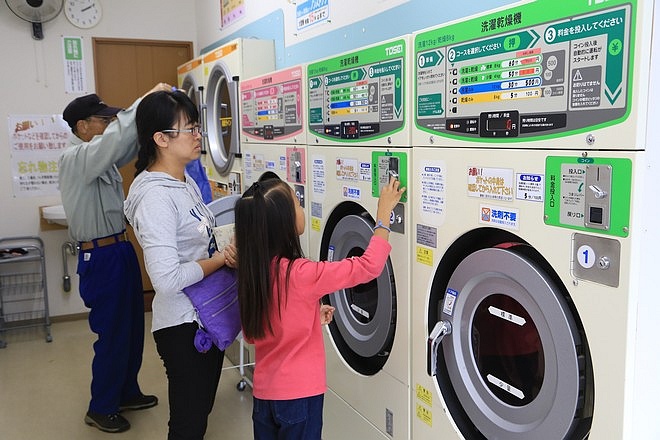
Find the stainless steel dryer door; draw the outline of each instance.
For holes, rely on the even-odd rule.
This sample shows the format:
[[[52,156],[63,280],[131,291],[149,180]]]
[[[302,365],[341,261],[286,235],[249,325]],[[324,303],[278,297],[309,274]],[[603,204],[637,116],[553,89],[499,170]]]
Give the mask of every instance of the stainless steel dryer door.
[[[185,93],[195,104],[199,108],[201,102],[199,99],[199,89],[201,85],[196,83],[197,82],[192,74],[188,73],[184,78],[179,89]]]
[[[436,360],[436,374],[441,368],[448,381],[437,380],[444,398],[458,400],[449,405],[452,417],[469,419],[469,424],[458,422],[458,427],[471,425],[485,438],[514,440],[582,438],[573,436],[579,413],[585,404],[585,358],[579,351],[583,345],[578,327],[564,295],[552,278],[528,255],[512,246],[480,249],[467,255],[456,267],[450,277],[442,301],[438,305],[441,326],[446,334],[441,340],[429,340],[430,347],[438,351],[429,355]],[[468,438],[478,438],[468,430],[462,433]],[[517,244],[521,249],[529,246]]]
[[[220,61],[216,61],[209,74],[206,89],[206,103],[204,119],[206,123],[206,127],[208,142],[208,149],[213,165],[220,175],[227,175],[231,169],[235,155],[240,155],[239,130],[240,126],[239,121],[238,80],[231,77],[227,67]]]
[[[396,325],[396,290],[391,262],[388,258],[385,268],[379,276],[369,282],[341,290],[327,296],[324,301],[336,307],[333,321],[330,325],[331,334],[336,347],[347,364],[360,374],[372,375],[381,370],[388,358],[393,344]],[[327,260],[336,261],[344,258],[362,255],[373,234],[373,220],[360,215],[353,214],[341,217],[331,230],[327,250]]]

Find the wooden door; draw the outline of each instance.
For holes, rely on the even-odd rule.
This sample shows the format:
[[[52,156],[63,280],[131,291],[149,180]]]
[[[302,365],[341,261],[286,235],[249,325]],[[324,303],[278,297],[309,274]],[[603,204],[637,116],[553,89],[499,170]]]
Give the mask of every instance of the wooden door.
[[[194,57],[192,42],[93,38],[93,46],[96,92],[108,105],[126,108],[158,82],[165,82],[172,85],[177,85],[177,67]],[[145,293],[145,310],[150,311],[153,297],[153,287],[145,270],[142,250],[137,242],[132,228],[128,226],[128,235],[136,250],[141,267],[143,286]],[[119,169],[123,178],[124,190],[126,195],[134,177],[135,168],[134,162]]]

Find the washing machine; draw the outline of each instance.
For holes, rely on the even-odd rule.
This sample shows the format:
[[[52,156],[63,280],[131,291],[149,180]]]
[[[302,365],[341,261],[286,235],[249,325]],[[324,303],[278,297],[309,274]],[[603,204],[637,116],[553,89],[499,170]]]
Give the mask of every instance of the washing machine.
[[[410,319],[410,199],[412,191],[408,176],[411,162],[409,108],[410,93],[406,78],[409,65],[409,35],[307,65],[308,101],[308,169],[310,198],[308,208],[310,217],[309,232],[310,254],[313,259],[333,261],[362,254],[372,235],[380,188],[388,182],[390,174],[397,176],[408,190],[392,214],[390,239],[393,249],[384,271],[371,282],[332,293],[323,300],[336,308],[333,321],[326,329],[325,336],[328,387],[324,410],[324,438],[410,439]]]
[[[267,172],[275,173],[293,188],[300,203],[308,217],[307,202],[308,187],[307,182],[307,155],[304,92],[306,85],[306,66],[299,65],[240,81],[241,109],[241,133],[245,186],[247,187]],[[308,226],[300,238],[304,256],[309,256]]]
[[[392,250],[384,271],[371,282],[338,291],[323,299],[336,308],[333,321],[327,328],[325,339],[328,389],[324,416],[324,439],[362,438],[409,438],[409,384],[410,364],[409,334],[410,256],[409,197],[404,197],[393,212],[390,239]],[[363,254],[372,235],[380,190],[392,172],[397,172],[403,185],[408,185],[410,149],[350,148],[323,146],[308,146],[312,192],[310,240],[311,258],[330,262]],[[370,434],[360,437],[355,436],[361,430]]]
[[[656,174],[658,133],[652,122],[658,114],[658,88],[650,79],[658,77],[657,44],[652,46],[654,2],[593,1],[585,2],[539,0],[415,33],[416,83],[413,167],[415,195],[412,206],[414,232],[412,274],[412,439],[615,439],[657,438],[660,433],[652,415],[660,380],[647,372],[660,365],[657,354],[640,361],[648,349],[637,342],[659,332],[659,324],[639,311],[658,308],[658,300],[644,287],[654,285],[654,273],[639,270],[660,239],[648,216],[648,183]]]
[[[236,39],[203,55],[204,91],[205,97],[202,109],[202,121],[207,140],[202,160],[207,172],[214,198],[232,194],[241,194],[243,190],[243,177],[242,154],[240,146],[240,118],[239,81],[243,78],[251,77],[275,70],[275,57],[274,42],[270,40],[246,39]]]

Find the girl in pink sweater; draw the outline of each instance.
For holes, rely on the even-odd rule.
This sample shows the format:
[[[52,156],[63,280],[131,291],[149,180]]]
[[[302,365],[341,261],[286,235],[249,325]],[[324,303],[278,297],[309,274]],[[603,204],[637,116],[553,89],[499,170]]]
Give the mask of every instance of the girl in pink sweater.
[[[381,191],[373,236],[363,255],[332,262],[315,262],[303,257],[299,239],[305,228],[305,214],[290,185],[278,179],[269,179],[252,185],[235,205],[235,223],[236,245],[239,256],[238,279],[239,299],[244,338],[255,345],[255,367],[253,381],[253,427],[255,439],[321,439],[323,399],[326,387],[325,355],[321,324],[319,301],[324,295],[369,281],[382,272],[391,248],[388,242],[390,214],[405,191],[394,178]]]

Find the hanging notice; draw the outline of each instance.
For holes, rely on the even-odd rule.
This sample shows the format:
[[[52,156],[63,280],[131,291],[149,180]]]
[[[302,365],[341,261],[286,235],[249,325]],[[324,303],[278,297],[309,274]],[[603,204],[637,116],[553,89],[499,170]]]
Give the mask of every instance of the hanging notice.
[[[82,37],[62,37],[63,44],[65,93],[85,93],[87,89],[84,58],[83,54]]]
[[[328,22],[330,18],[329,0],[308,0],[296,6],[296,17],[297,29],[299,31],[324,22]]]
[[[70,134],[70,129],[60,115],[22,115],[8,117],[8,128],[11,159],[11,167],[14,197],[53,195],[59,194],[58,185],[58,159],[63,149],[67,147]]]
[[[239,20],[245,16],[245,0],[221,0],[221,27],[225,27],[230,25]]]

